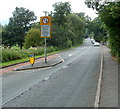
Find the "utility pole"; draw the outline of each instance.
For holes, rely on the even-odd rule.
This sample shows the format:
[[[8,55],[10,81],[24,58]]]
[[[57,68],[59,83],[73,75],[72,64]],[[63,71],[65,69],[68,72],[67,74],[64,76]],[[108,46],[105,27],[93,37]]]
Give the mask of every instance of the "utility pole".
[[[46,37],[45,39],[45,46],[44,53],[44,57],[45,61],[44,59],[45,63],[47,63],[47,56],[46,43]],[[48,12],[47,11],[43,11],[45,14],[46,17]]]

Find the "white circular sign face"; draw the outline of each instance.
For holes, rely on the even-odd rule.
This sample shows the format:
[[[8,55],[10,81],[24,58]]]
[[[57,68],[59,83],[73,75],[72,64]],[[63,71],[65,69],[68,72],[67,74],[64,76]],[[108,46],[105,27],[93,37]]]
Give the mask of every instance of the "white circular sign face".
[[[43,18],[43,20],[42,20],[44,24],[46,24],[50,21],[49,20],[48,18]]]

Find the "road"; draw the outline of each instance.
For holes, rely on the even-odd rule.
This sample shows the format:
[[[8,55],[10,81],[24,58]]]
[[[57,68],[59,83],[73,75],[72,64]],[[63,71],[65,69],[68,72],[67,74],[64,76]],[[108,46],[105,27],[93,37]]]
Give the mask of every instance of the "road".
[[[3,96],[2,95],[4,107],[93,107],[95,102],[95,98],[97,90],[98,81],[100,69],[100,65],[101,55],[100,47],[94,47],[92,43],[91,44],[90,39],[86,39],[83,45],[79,47],[68,50],[59,54],[64,60],[64,62],[52,68],[45,69],[31,70],[22,71],[16,72],[12,72],[4,74],[2,78],[2,82],[3,88],[2,92]]]

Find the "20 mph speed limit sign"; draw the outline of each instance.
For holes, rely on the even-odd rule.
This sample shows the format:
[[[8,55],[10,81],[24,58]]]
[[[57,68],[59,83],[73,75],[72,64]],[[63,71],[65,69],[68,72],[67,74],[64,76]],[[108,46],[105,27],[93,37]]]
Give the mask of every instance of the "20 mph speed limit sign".
[[[50,38],[51,36],[51,17],[49,16],[45,16],[40,18],[41,32],[41,36],[39,37],[44,38]]]

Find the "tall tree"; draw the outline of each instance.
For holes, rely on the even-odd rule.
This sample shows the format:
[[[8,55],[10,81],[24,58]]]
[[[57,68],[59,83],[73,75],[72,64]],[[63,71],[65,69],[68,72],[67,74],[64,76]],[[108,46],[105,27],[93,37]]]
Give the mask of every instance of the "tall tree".
[[[71,20],[68,21],[68,23],[71,22],[71,27],[73,27],[72,31],[75,35],[75,36],[73,40],[74,40],[74,44],[77,43],[77,44],[82,43],[83,39],[83,36],[85,35],[85,31],[86,29],[85,28],[86,24],[85,26],[85,21],[77,15],[75,14],[71,14],[67,17]],[[73,37],[72,35],[71,37]],[[69,28],[70,28],[70,27],[69,26]]]
[[[120,44],[119,46],[120,42],[120,19],[119,21],[120,17],[120,2],[116,2],[112,3],[109,3],[105,6],[102,8],[104,9],[99,11],[99,15],[104,23],[106,27],[106,29],[108,32],[110,40],[110,45],[112,50],[112,54],[115,56],[116,56],[120,57],[120,50],[119,48]]]
[[[100,18],[101,18],[102,21],[105,25],[105,27],[109,36],[109,40],[112,54],[115,56],[120,57],[120,51],[119,47],[120,40],[119,36],[120,38],[120,28],[119,30],[120,24],[120,2],[115,2],[116,0],[111,1],[113,2],[105,2],[105,0],[101,0],[103,2],[99,2],[101,1],[99,0],[96,3],[95,0],[91,0],[93,1],[89,0],[92,2],[87,2],[85,3],[89,6],[87,7],[92,7],[92,8],[97,10]]]
[[[0,46],[2,43],[2,29],[3,27],[0,22]]]
[[[89,22],[87,26],[88,30],[88,33],[89,35],[92,34],[92,37],[98,42],[102,41],[104,36],[105,38],[107,34],[106,33],[105,28],[104,30],[104,25],[99,17],[98,17],[96,18],[90,22]]]
[[[12,36],[16,36],[15,35],[14,31],[9,30],[9,29],[8,25],[7,25],[3,27],[2,32],[2,44],[7,47],[11,47],[16,44],[16,42],[15,37]]]
[[[52,27],[52,38],[49,43],[54,46],[57,46],[61,48],[66,48],[82,43],[84,34],[85,34],[85,23],[80,17],[75,14],[68,14],[70,15],[66,16],[66,23],[65,21],[64,25],[59,25],[61,26],[54,24]]]
[[[54,9],[54,12],[52,13],[53,15],[53,20],[54,18],[53,23],[54,23],[58,25],[63,25],[66,21],[66,16],[71,13],[71,7],[69,6],[71,6],[69,2],[63,2],[65,3],[59,2],[58,2],[53,5]]]
[[[13,13],[13,18],[12,16],[9,20],[8,29],[9,32],[13,32],[10,34],[12,35],[10,39],[13,38],[14,38],[16,43],[21,47],[19,48],[22,48],[24,40],[24,37],[26,33],[30,27],[30,23],[35,20],[36,20],[36,16],[35,16],[34,12],[33,12],[28,9],[21,7],[20,8],[16,7],[14,12]]]

